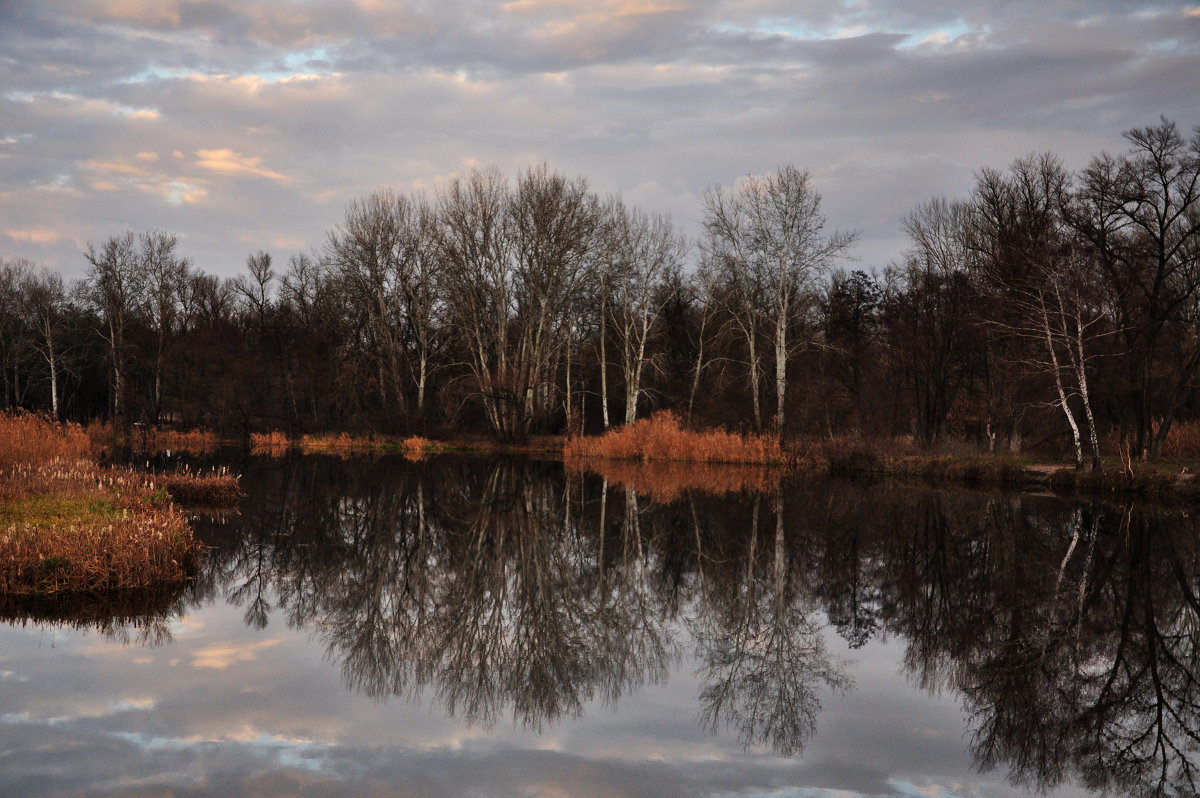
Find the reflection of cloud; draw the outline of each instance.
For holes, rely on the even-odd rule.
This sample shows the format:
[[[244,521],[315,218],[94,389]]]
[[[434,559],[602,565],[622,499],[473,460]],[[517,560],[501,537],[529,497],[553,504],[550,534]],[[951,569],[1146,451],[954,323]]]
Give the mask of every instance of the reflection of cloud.
[[[282,642],[282,638],[274,638],[251,643],[230,643],[218,644],[199,649],[193,654],[192,666],[198,668],[210,668],[224,670],[236,662],[257,661],[258,652],[274,646]]]
[[[261,166],[262,158],[242,155],[229,148],[196,150],[197,160],[195,165],[223,175],[260,177],[279,182],[290,182],[291,178]]]

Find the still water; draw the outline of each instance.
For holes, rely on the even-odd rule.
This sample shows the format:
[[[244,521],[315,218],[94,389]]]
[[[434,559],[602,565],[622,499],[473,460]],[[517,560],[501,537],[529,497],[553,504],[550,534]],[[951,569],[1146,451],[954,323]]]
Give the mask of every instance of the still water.
[[[0,795],[801,796],[980,796],[1135,794],[1192,795],[1200,728],[1200,548],[1195,521],[1184,510],[1028,496],[802,481],[775,484],[763,473],[656,471],[564,475],[562,465],[521,461],[306,458],[240,462],[245,496],[239,516],[197,523],[211,550],[197,581],[178,594],[125,597],[99,606],[5,605],[0,630]]]

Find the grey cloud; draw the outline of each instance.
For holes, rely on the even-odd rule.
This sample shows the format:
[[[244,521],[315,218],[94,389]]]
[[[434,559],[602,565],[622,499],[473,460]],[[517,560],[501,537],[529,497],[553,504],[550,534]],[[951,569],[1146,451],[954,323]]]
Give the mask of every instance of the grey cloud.
[[[858,254],[866,265],[884,262],[900,253],[898,219],[932,193],[963,193],[974,171],[1034,150],[1055,149],[1074,168],[1100,149],[1122,149],[1120,130],[1168,116],[1191,128],[1200,99],[1200,16],[1185,17],[1186,2],[1130,9],[1128,4],[1059,2],[978,4],[916,3],[657,2],[658,13],[616,15],[619,4],[530,3],[519,13],[488,3],[389,4],[372,13],[347,0],[298,4],[205,2],[114,3],[5,4],[0,13],[0,255],[28,257],[71,273],[82,267],[78,245],[126,228],[175,230],[199,267],[229,275],[260,247],[282,255],[320,242],[349,199],[383,185],[427,188],[476,162],[510,170],[542,159],[675,218],[695,234],[703,188],[790,161],[814,171],[833,225],[862,230]],[[200,150],[226,150],[258,168],[221,173],[198,165]],[[148,174],[100,175],[95,164],[142,167]],[[915,43],[938,29],[958,38],[941,45]],[[295,71],[315,73],[319,80],[273,82]],[[118,12],[123,8],[149,10],[140,22]]]

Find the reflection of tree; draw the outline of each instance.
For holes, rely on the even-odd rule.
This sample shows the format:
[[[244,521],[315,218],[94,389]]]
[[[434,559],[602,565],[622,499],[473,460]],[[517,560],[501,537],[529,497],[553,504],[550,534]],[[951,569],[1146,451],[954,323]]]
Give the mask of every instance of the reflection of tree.
[[[1194,795],[1198,792],[1197,755],[1200,750],[1200,604],[1195,593],[1200,564],[1193,525],[1178,517],[1167,520],[1160,512],[1125,512],[1097,549],[1093,566],[1079,568],[1073,577],[1083,588],[1080,602],[1072,590],[1051,597],[1062,602],[1059,621],[1040,650],[1021,638],[1010,649],[1025,643],[1023,662],[1004,649],[979,664],[966,691],[980,727],[975,744],[985,765],[1008,761],[1020,780],[1048,787],[1063,779],[1065,762],[1073,763],[1090,787],[1133,794]],[[1031,750],[1029,738],[1034,731],[1057,740],[1045,750]],[[998,681],[997,672],[1012,672],[1015,665],[1018,677]],[[1077,516],[1080,526],[1096,521]]]
[[[775,752],[789,756],[800,752],[814,730],[823,689],[846,690],[851,683],[829,655],[819,627],[794,591],[788,589],[782,494],[775,495],[776,522],[770,581],[764,584],[754,576],[759,502],[755,500],[745,579],[731,602],[712,617],[717,624],[698,634],[702,674],[707,683],[701,692],[702,722],[713,731],[723,723],[737,728],[744,746],[770,745]]]
[[[362,464],[309,458],[244,477],[247,491],[258,496],[231,527],[206,530],[214,550],[192,593],[197,601],[216,592],[274,609],[247,617],[252,624],[282,612],[288,623],[317,630],[349,688],[379,698],[426,693],[447,712],[484,725],[509,715],[534,729],[580,711],[591,700],[615,702],[642,684],[663,680],[680,649],[676,634],[682,625],[694,633],[701,677],[701,719],[707,726],[734,728],[744,744],[796,754],[813,733],[822,695],[849,684],[825,646],[818,607],[853,647],[885,634],[906,641],[906,668],[920,687],[961,693],[972,718],[973,748],[982,767],[1006,767],[1019,782],[1047,788],[1068,779],[1121,792],[1191,794],[1200,735],[1198,549],[1193,521],[1146,510],[1124,512],[1033,497],[1003,497],[870,486],[794,484],[776,493],[715,498],[688,488],[674,502],[657,501],[586,475],[566,483],[558,465],[437,460],[414,464],[388,459]]]
[[[909,637],[908,668],[925,687],[948,687],[963,693],[974,731],[973,749],[981,768],[1008,767],[1012,781],[1045,790],[1075,777],[1093,789],[1133,795],[1195,795],[1198,789],[1196,768],[1200,746],[1200,609],[1196,589],[1200,567],[1194,524],[1188,519],[1147,510],[1119,512],[1088,506],[1035,514],[1024,503],[991,500],[969,515],[951,503],[915,503],[898,537],[917,545],[891,547],[887,593],[895,597],[886,626]]]
[[[166,588],[139,589],[97,594],[34,596],[0,596],[0,622],[45,627],[64,627],[81,630],[95,630],[109,640],[125,645],[155,647],[172,643],[171,626],[183,612],[184,603],[178,585]]]

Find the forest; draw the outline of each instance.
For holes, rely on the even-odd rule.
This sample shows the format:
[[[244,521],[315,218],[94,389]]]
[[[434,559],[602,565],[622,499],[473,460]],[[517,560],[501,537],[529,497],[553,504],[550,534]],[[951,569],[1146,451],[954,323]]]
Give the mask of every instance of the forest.
[[[73,283],[26,260],[0,260],[0,410],[20,408],[67,420],[211,428],[235,437],[257,431],[480,435],[518,442],[536,434],[597,433],[667,408],[698,427],[863,440],[905,437],[928,447],[962,442],[990,451],[1043,451],[1098,465],[1102,453],[1158,459],[1173,429],[1200,419],[1200,126],[1188,134],[1166,118],[1125,132],[1125,151],[1099,154],[1074,173],[1053,153],[1033,153],[1003,168],[980,167],[968,196],[922,200],[902,221],[908,247],[884,268],[851,269],[855,232],[830,229],[810,173],[791,165],[705,192],[700,240],[688,241],[668,218],[592,192],[587,180],[536,165],[511,178],[494,169],[472,171],[430,195],[380,190],[354,201],[320,244],[282,264],[264,250],[249,255],[244,273],[229,279],[210,274],[183,252],[178,234],[159,230],[119,232],[86,247],[86,276]]]

